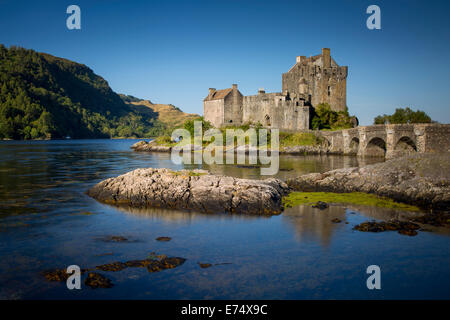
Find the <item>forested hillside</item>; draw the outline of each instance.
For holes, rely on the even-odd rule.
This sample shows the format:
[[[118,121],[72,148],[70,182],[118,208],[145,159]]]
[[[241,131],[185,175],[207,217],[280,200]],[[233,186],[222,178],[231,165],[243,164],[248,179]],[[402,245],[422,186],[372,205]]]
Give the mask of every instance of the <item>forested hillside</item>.
[[[39,139],[62,138],[69,136],[73,138],[138,137],[156,136],[165,129],[165,125],[157,120],[155,114],[149,113],[141,113],[126,103],[111,89],[106,81],[84,65],[50,55],[16,47],[7,48],[0,44],[0,139]]]

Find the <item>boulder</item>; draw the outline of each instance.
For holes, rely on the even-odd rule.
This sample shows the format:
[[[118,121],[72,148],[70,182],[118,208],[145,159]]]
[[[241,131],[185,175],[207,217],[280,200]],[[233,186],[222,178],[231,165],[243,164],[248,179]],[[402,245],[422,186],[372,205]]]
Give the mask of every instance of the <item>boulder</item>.
[[[192,210],[208,213],[225,212],[248,214],[279,214],[283,210],[282,203],[282,196],[287,194],[289,188],[283,181],[272,178],[264,180],[250,180],[210,174],[204,170],[188,170],[174,171],[167,169],[159,169],[147,168],[135,170],[114,178],[110,178],[99,183],[87,191],[87,194],[101,202],[119,205],[127,205],[133,207],[155,207]]]

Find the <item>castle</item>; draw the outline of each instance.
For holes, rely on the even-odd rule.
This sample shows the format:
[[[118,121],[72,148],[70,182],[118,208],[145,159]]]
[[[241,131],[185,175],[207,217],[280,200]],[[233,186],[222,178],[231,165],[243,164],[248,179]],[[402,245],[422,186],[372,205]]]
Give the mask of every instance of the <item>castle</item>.
[[[267,93],[262,89],[258,90],[258,94],[251,96],[243,96],[238,89],[237,85],[233,84],[231,88],[219,90],[210,87],[208,96],[204,100],[204,119],[211,122],[216,127],[221,127],[229,125],[240,125],[246,123],[260,123],[266,127],[289,131],[310,129],[310,118],[314,107],[321,103],[328,103],[334,111],[346,111],[346,81],[348,70],[348,66],[339,66],[331,57],[329,48],[322,48],[322,54],[310,57],[298,56],[295,64],[288,72],[282,74],[282,92],[272,93]]]

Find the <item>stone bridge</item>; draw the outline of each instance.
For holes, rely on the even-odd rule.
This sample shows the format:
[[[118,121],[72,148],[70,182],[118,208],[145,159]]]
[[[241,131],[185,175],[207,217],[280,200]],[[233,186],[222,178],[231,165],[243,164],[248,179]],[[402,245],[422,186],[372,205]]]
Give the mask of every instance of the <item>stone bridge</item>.
[[[321,135],[327,140],[330,153],[343,154],[351,154],[361,156],[383,156],[387,158],[391,158],[411,153],[445,152],[450,151],[450,124],[389,124],[387,125],[380,125],[362,126],[350,129],[334,131],[322,131]]]

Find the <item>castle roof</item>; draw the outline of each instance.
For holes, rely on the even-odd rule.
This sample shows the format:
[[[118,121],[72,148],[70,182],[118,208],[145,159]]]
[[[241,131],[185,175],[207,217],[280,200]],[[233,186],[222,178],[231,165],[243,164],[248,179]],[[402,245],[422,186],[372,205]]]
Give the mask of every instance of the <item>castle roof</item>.
[[[232,88],[228,88],[228,89],[217,90],[209,94],[204,100],[204,101],[208,101],[215,100],[225,99],[226,96],[232,92]]]

